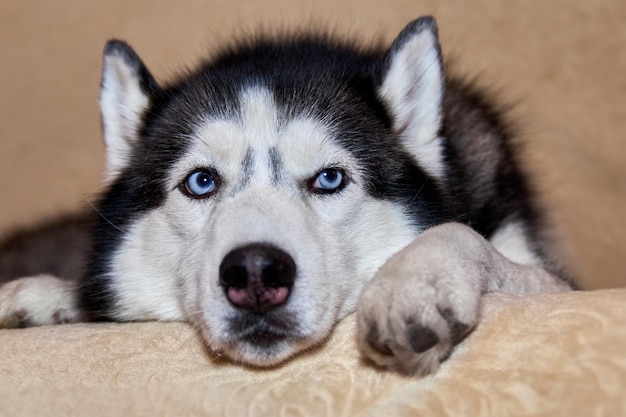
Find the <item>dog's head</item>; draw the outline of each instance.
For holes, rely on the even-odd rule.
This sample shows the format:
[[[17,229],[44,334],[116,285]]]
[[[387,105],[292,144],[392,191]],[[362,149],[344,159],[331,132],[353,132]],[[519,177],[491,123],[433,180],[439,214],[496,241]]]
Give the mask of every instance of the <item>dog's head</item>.
[[[338,319],[354,310],[360,290],[390,256],[410,242],[419,231],[438,220],[441,195],[437,184],[444,174],[440,138],[443,73],[434,19],[422,18],[408,25],[388,51],[358,51],[339,42],[304,36],[259,41],[227,51],[169,86],[159,86],[133,50],[123,42],[111,41],[106,45],[100,100],[107,155],[107,187],[98,206],[102,218],[96,228],[94,256],[82,288],[84,304],[94,315],[120,320],[188,320],[200,329],[208,345],[239,361],[257,365],[272,365],[324,339]]]

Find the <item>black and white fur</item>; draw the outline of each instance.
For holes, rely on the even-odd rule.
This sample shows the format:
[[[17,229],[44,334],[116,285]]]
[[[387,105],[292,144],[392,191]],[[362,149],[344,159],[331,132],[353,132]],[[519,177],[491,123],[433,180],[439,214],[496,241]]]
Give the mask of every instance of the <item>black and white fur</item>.
[[[571,289],[545,254],[541,217],[516,159],[510,133],[499,112],[478,89],[444,73],[435,20],[426,16],[410,23],[387,50],[360,47],[322,35],[295,35],[255,39],[225,50],[166,87],[158,84],[132,49],[122,41],[110,41],[105,47],[100,103],[107,153],[106,187],[97,201],[91,234],[81,234],[85,273],[78,282],[57,279],[58,265],[71,256],[52,242],[71,220],[45,226],[49,234],[20,233],[4,242],[0,264],[14,271],[9,278],[48,274],[10,281],[0,289],[0,323],[7,327],[87,320],[185,320],[197,327],[209,347],[241,363],[270,367],[324,341],[338,320],[357,310],[359,347],[365,356],[378,365],[417,375],[432,371],[477,323],[482,294],[495,291],[530,294]],[[39,270],[20,269],[32,259],[29,244],[54,246],[52,260]]]

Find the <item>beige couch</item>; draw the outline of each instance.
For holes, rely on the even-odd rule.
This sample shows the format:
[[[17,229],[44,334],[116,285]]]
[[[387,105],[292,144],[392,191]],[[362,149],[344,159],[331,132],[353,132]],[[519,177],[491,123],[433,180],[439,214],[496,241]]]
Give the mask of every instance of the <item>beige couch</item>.
[[[355,346],[353,317],[344,320],[325,345],[274,370],[250,370],[215,357],[205,350],[198,336],[190,326],[180,323],[86,324],[0,331],[0,416],[185,416],[190,415],[233,416],[468,416],[476,417],[507,416],[626,416],[626,290],[602,290],[589,292],[554,294],[528,298],[492,295],[486,300],[482,322],[434,376],[420,379],[380,372],[360,362]]]
[[[457,69],[479,75],[500,90],[504,99],[519,103],[514,113],[526,144],[526,159],[565,243],[561,250],[588,290],[625,286],[624,260],[626,256],[626,75],[626,3],[620,0],[484,1],[324,0],[297,2],[286,0],[243,1],[195,0],[172,2],[164,0],[88,2],[42,1],[0,3],[0,104],[0,191],[0,230],[76,207],[98,189],[103,160],[96,101],[102,44],[113,35],[130,41],[160,80],[241,28],[256,23],[298,25],[304,22],[323,22],[370,40],[376,33],[390,40],[410,19],[421,14],[435,14],[439,21],[444,54],[454,55]],[[92,324],[0,331],[0,416],[105,415],[320,415],[615,416],[626,415],[626,289],[604,290],[523,298],[493,295],[484,303],[484,321],[433,378],[412,379],[381,373],[360,362],[354,347],[352,319],[344,321],[324,346],[273,371],[254,371],[211,357],[191,328],[181,323]]]

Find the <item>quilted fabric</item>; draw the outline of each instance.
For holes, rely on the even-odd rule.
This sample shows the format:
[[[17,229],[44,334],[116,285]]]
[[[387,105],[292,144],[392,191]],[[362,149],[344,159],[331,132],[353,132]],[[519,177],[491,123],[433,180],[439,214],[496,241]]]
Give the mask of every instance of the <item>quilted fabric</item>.
[[[155,416],[209,415],[214,416],[611,416],[626,415],[626,290],[602,290],[523,297],[491,295],[485,299],[482,324],[462,344],[435,375],[427,378],[408,378],[374,369],[361,361],[355,348],[353,316],[341,323],[326,344],[276,369],[255,371],[210,355],[191,326],[180,323],[84,324],[0,331],[0,416],[82,416],[138,415]]]

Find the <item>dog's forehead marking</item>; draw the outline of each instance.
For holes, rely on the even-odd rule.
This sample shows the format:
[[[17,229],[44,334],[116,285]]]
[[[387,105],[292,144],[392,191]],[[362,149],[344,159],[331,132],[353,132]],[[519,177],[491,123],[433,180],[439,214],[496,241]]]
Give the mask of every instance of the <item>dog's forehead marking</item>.
[[[255,160],[254,155],[254,151],[249,147],[241,164],[242,177],[238,187],[238,189],[242,189],[246,187],[249,183],[253,175],[254,169],[254,162]]]
[[[268,152],[268,157],[269,167],[274,183],[278,183],[282,175],[283,168],[282,161],[279,151],[276,147],[271,147]]]
[[[293,177],[301,178],[315,174],[315,170],[321,169],[330,164],[338,164],[346,159],[345,151],[341,151],[332,139],[332,129],[310,115],[299,115],[289,119],[284,119],[289,109],[279,109],[271,92],[264,87],[251,87],[240,92],[240,113],[235,117],[228,119],[208,118],[200,124],[196,134],[197,138],[190,150],[193,159],[203,161],[219,170],[225,171],[230,178],[237,178],[236,190],[240,190],[254,180],[268,180],[276,185],[287,174]]]
[[[278,128],[278,110],[273,96],[268,89],[260,87],[252,87],[242,91],[240,95],[241,111],[240,120],[249,145],[257,150],[268,149],[276,144]]]

